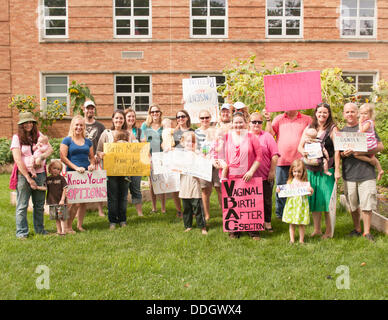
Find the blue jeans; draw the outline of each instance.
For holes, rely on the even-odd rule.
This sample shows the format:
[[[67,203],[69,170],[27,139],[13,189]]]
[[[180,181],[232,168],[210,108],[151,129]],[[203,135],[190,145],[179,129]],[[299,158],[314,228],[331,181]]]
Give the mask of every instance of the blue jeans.
[[[276,169],[276,185],[281,185],[286,184],[288,179],[290,166],[277,166]],[[287,198],[279,198],[278,193],[276,193],[276,202],[275,207],[276,205],[276,212],[275,210],[276,215],[278,218],[282,218],[283,214],[283,209],[284,209]]]
[[[46,192],[38,190],[32,190],[29,184],[24,176],[18,173],[17,193],[16,214],[16,236],[17,238],[28,236],[29,232],[27,217],[27,210],[29,202],[30,197],[32,198],[33,208],[33,221],[34,229],[36,234],[44,234],[48,233],[44,229],[44,208]],[[44,186],[46,179],[46,173],[38,173],[36,178],[34,179],[38,186]]]
[[[132,204],[137,204],[142,203],[141,183],[142,176],[131,176],[130,179],[129,187],[129,191],[131,195],[132,200]]]
[[[117,223],[126,222],[127,201],[129,181],[125,179],[128,177],[120,176],[109,176],[107,180],[108,201],[108,219],[110,223]]]

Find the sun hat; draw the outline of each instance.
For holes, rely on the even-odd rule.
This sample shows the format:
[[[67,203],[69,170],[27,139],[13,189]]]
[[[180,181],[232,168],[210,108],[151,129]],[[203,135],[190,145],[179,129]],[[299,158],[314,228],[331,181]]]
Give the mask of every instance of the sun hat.
[[[96,107],[94,102],[90,100],[86,100],[88,101],[85,101],[84,106],[86,108],[89,106],[93,106],[95,108]]]
[[[238,110],[241,109],[245,108],[247,106],[243,103],[241,102],[237,102],[233,104],[234,108]]]
[[[222,104],[222,105],[220,109],[222,110],[223,109],[228,109],[229,110],[231,105],[229,103],[226,103]]]
[[[22,112],[20,113],[19,114],[19,120],[18,125],[28,122],[37,122],[34,117],[32,113],[30,112]]]

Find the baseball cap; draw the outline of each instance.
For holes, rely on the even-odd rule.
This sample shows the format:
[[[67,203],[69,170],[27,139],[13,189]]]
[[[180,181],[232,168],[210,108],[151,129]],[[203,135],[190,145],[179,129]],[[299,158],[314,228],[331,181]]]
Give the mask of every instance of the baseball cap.
[[[247,106],[243,103],[241,102],[237,102],[233,104],[234,108],[238,110],[246,107]]]
[[[229,110],[231,105],[229,103],[226,103],[222,104],[222,105],[220,109],[222,110],[223,109],[228,109]]]
[[[90,106],[96,107],[94,102],[90,100],[86,100],[88,101],[85,101],[84,106],[86,109],[89,105]]]

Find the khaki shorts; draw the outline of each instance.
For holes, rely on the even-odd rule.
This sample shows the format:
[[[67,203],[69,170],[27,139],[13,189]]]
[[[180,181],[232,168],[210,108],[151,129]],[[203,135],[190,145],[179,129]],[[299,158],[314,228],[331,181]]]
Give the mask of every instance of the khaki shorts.
[[[214,167],[213,166],[212,173],[212,180],[211,182],[201,179],[200,180],[201,189],[212,187],[221,187],[221,185],[219,175],[219,169],[217,169]]]
[[[368,180],[360,182],[353,182],[344,180],[344,192],[350,207],[351,212],[355,212],[360,206],[361,211],[369,211],[376,210],[377,206],[377,195],[376,180],[375,179],[371,180]]]

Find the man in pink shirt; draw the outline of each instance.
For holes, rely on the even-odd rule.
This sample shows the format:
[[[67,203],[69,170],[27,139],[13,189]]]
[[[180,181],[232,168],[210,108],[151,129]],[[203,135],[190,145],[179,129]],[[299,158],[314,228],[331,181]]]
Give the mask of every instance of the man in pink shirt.
[[[281,185],[286,184],[290,166],[293,161],[302,157],[302,156],[298,151],[298,146],[304,130],[312,121],[311,117],[303,114],[296,110],[288,111],[275,117],[272,123],[270,113],[266,112],[264,114],[267,122],[266,127],[266,131],[272,134],[276,139],[280,155],[277,165],[276,172],[276,184]],[[276,215],[278,218],[282,218],[284,206],[287,198],[279,198],[277,193],[276,195]]]

